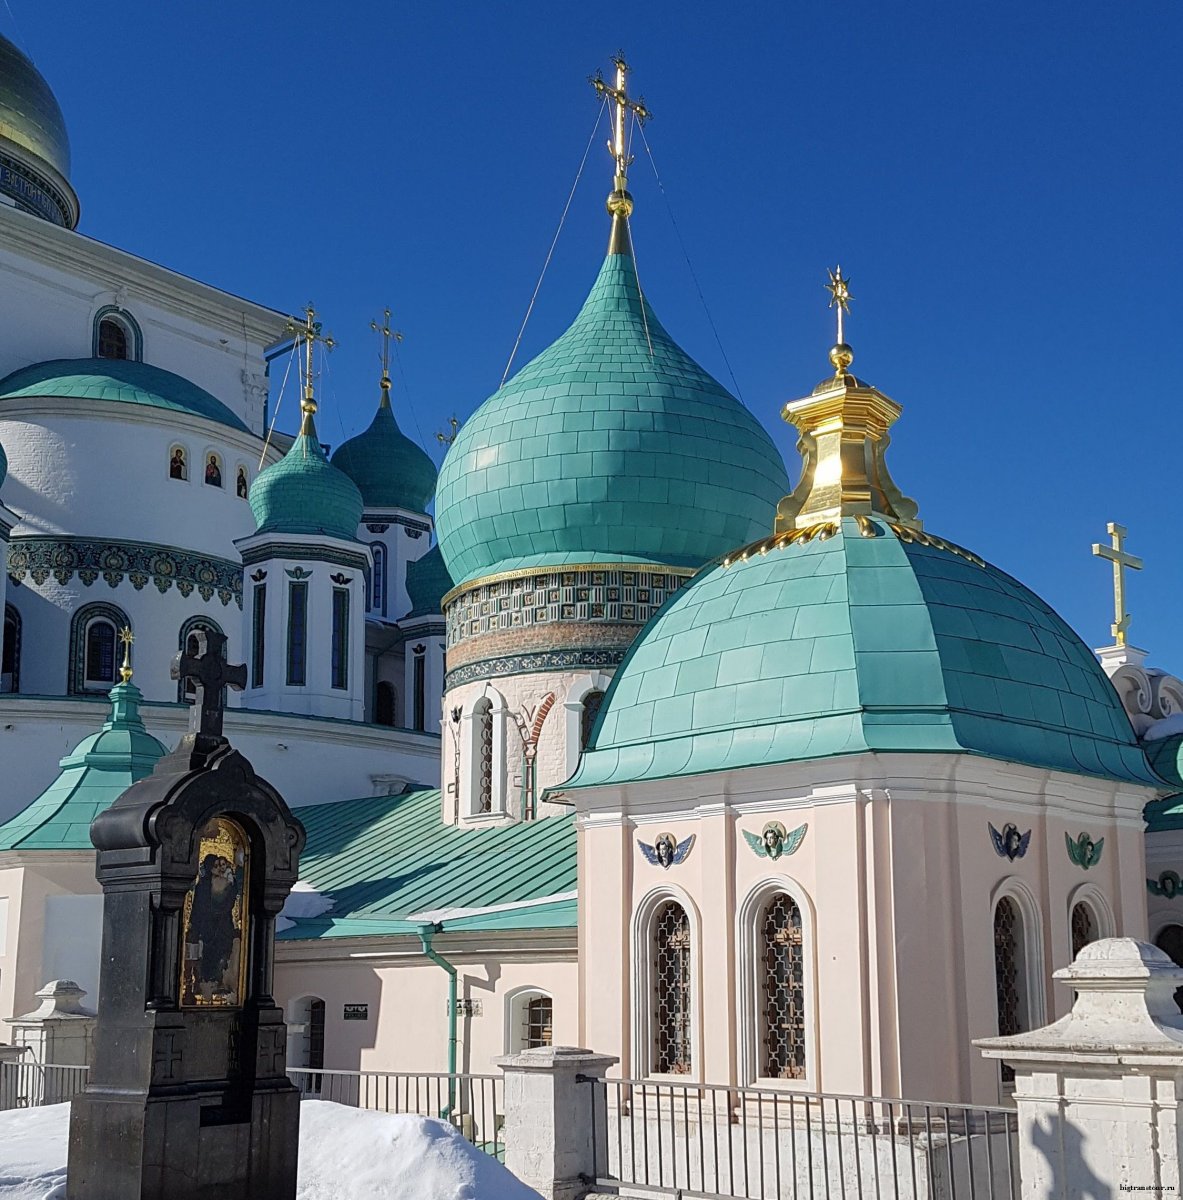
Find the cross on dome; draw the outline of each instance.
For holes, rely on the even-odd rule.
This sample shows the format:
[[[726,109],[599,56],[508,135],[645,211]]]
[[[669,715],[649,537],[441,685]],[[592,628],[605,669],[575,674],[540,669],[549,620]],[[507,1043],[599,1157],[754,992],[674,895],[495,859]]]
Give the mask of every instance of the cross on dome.
[[[314,391],[313,350],[317,342],[322,343],[327,351],[331,351],[337,344],[332,336],[322,334],[322,324],[318,319],[312,302],[305,306],[303,321],[289,317],[286,330],[293,336],[295,347],[304,346],[304,390],[301,408],[304,418],[301,433],[312,433],[310,418],[317,410]]]
[[[382,376],[380,383],[382,391],[382,401],[383,405],[389,405],[389,392],[392,387],[389,373],[391,341],[398,342],[403,341],[403,333],[390,328],[391,309],[385,307],[383,323],[380,327],[377,322],[372,320],[370,326],[371,330],[380,333],[382,340],[381,348]]]
[[[628,153],[625,132],[626,115],[631,112],[640,124],[652,117],[642,97],[635,100],[628,95],[626,84],[630,68],[624,58],[622,50],[612,59],[615,69],[614,85],[605,80],[599,70],[589,80],[601,99],[614,105],[612,135],[608,142],[608,149],[615,162],[614,188],[606,202],[607,211],[613,216],[613,226],[608,253],[627,253],[629,249],[627,230],[627,221],[633,210],[633,199],[627,188],[627,169],[634,159]]]
[[[223,657],[227,638],[217,631],[197,629],[190,635],[198,641],[198,655],[190,655],[184,650],[175,656],[170,667],[171,679],[192,682],[195,689],[195,699],[191,708],[189,733],[221,739],[223,728],[223,689],[228,686],[240,691],[246,687],[247,675],[245,664],[229,665]]]
[[[1114,621],[1110,628],[1117,646],[1127,646],[1127,634],[1131,617],[1126,607],[1125,592],[1125,569],[1142,570],[1143,560],[1124,551],[1124,542],[1129,530],[1119,524],[1110,521],[1106,527],[1111,539],[1111,546],[1092,544],[1092,553],[1111,562],[1113,566],[1114,590]]]

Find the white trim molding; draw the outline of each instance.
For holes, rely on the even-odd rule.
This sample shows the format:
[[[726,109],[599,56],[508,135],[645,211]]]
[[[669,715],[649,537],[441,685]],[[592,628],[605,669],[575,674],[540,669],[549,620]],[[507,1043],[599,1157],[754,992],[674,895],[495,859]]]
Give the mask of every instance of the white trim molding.
[[[606,692],[611,681],[611,676],[598,671],[583,674],[572,683],[564,699],[565,721],[564,725],[567,777],[573,774],[576,769],[582,749],[581,740],[581,730],[584,702],[587,695],[594,691]]]

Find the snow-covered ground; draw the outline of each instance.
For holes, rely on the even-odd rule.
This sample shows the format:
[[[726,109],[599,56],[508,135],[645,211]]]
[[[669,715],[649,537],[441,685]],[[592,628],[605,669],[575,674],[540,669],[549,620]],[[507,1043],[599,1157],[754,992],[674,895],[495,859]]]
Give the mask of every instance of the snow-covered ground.
[[[304,1101],[301,1106],[297,1200],[539,1200],[538,1193],[522,1184],[498,1162],[469,1143],[451,1125],[434,1119],[363,1111],[323,1101]],[[69,1104],[0,1113],[0,1197],[4,1200],[65,1200]]]

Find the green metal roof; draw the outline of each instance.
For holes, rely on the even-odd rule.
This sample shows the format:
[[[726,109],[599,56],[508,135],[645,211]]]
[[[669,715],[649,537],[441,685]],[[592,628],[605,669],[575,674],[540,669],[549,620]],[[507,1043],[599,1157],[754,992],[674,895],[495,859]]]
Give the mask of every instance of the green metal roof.
[[[167,753],[166,747],[147,732],[138,708],[142,695],[133,684],[118,684],[110,690],[111,714],[100,731],[85,738],[71,754],[61,760],[61,775],[29,806],[0,827],[0,850],[93,850],[89,834],[91,821],[135,782],[150,774],[158,760]]]
[[[694,567],[766,531],[789,485],[781,458],[764,429],[746,409],[675,344],[640,293],[634,261],[629,254],[609,254],[578,317],[568,331],[485,402],[461,428],[441,468],[436,494],[437,526],[444,559],[457,584],[508,569],[507,563],[527,560],[533,567],[576,562],[639,560]]]
[[[250,487],[249,502],[256,521],[257,533],[322,534],[345,540],[355,540],[363,509],[362,497],[353,481],[330,463],[317,437],[311,417],[306,417],[304,428],[284,457],[261,472]]]
[[[1169,796],[1151,802],[1143,809],[1148,833],[1183,828],[1183,734],[1174,734],[1160,739],[1143,741],[1142,745],[1148,762],[1155,772],[1168,786],[1182,790]]]
[[[436,468],[427,453],[400,431],[389,402],[388,393],[384,391],[380,405],[370,426],[362,433],[342,443],[329,460],[357,484],[367,508],[401,508],[424,513],[433,496],[437,475]]]
[[[322,917],[295,919],[294,926],[279,933],[280,938],[300,939],[415,933],[423,921],[410,918],[447,909],[495,910],[443,917],[444,930],[516,929],[572,927],[576,924],[572,894],[576,887],[576,834],[573,817],[566,816],[487,828],[463,828],[443,824],[439,789],[392,797],[379,797],[302,807],[296,810],[309,835],[300,863],[300,879],[334,901],[332,909]]]
[[[1089,649],[1049,606],[1005,573],[941,546],[902,540],[876,519],[874,537],[862,536],[853,518],[844,518],[839,533],[827,540],[800,541],[706,570],[664,606],[637,639],[611,684],[589,746],[567,787],[586,787],[873,751],[966,752],[1079,774],[1161,787],[1150,770],[1117,694]]]
[[[249,433],[246,424],[224,404],[208,392],[181,376],[143,362],[100,358],[51,360],[21,368],[0,381],[0,400],[31,397],[79,398],[130,404],[188,413]]]
[[[407,563],[406,585],[412,607],[407,616],[412,617],[442,613],[441,599],[454,586],[444,562],[438,543],[419,559]]]
[[[64,177],[68,177],[70,169],[70,149],[67,131],[60,107],[49,85],[30,59],[9,40],[0,34],[0,135],[53,166]]]

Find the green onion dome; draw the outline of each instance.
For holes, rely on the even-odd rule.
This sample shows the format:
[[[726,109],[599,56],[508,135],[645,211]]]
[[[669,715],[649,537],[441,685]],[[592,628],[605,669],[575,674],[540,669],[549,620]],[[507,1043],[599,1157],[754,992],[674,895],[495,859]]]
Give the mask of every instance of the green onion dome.
[[[770,528],[776,505],[789,487],[781,457],[756,418],[673,342],[640,292],[633,256],[626,251],[609,254],[580,313],[567,331],[492,396],[463,424],[441,468],[436,494],[437,530],[444,560],[457,584],[506,571],[550,565],[632,561],[695,567]]]
[[[166,746],[147,732],[138,708],[143,696],[132,683],[119,683],[110,690],[111,715],[100,731],[87,737],[60,762],[61,774],[30,806],[0,826],[0,850],[94,850],[89,834],[91,821],[110,806],[129,786],[152,773],[157,761],[167,753]]]
[[[78,203],[68,180],[70,168],[70,147],[63,115],[52,90],[30,59],[9,40],[0,35],[0,153],[7,169],[0,173],[0,192],[13,200],[19,208],[71,228],[78,222]]]
[[[384,379],[381,403],[372,422],[364,432],[344,442],[332,455],[331,464],[351,478],[360,490],[366,509],[400,508],[423,513],[433,497],[437,474],[434,464],[426,452],[400,431],[390,403],[388,381]]]
[[[249,502],[256,521],[257,533],[323,535],[346,540],[355,540],[363,509],[362,496],[354,482],[330,463],[317,436],[311,413],[306,413],[300,433],[285,456],[259,474],[250,488]]]
[[[412,603],[408,617],[442,613],[442,598],[454,585],[443,559],[438,543],[419,559],[408,563],[406,578],[407,592]]]
[[[870,752],[958,752],[1159,788],[1116,692],[1088,647],[1048,605],[1004,572],[944,540],[882,519],[846,517],[764,540],[703,572],[666,604],[641,633],[610,685],[592,741],[568,787],[604,785]]]
[[[105,403],[123,403],[191,414],[246,433],[249,428],[233,411],[206,390],[177,374],[143,362],[115,359],[89,358],[52,360],[20,368],[0,381],[0,409],[4,400],[40,397],[85,399]]]

